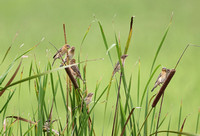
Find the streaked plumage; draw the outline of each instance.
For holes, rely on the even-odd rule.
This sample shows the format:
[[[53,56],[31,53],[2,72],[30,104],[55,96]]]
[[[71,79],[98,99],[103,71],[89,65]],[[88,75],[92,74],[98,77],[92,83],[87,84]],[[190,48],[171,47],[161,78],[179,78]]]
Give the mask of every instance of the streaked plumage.
[[[56,59],[61,58],[66,52],[67,54],[67,52],[70,47],[71,46],[66,44],[61,48],[59,49],[53,57],[54,61],[53,59],[52,67]]]
[[[114,76],[116,72],[117,72],[121,69],[119,61],[118,61],[114,68],[113,73],[112,77],[113,76]],[[128,55],[126,54],[125,54],[121,56],[122,65],[124,66],[125,60]]]
[[[90,103],[92,100],[93,93],[89,93],[85,98],[84,100],[86,104],[86,105],[90,104]]]
[[[164,83],[167,78],[168,75],[170,71],[170,69],[168,69],[164,67],[163,69],[162,67],[162,71],[159,75],[152,90],[150,91],[152,91],[159,85]]]
[[[72,67],[71,65],[71,70],[72,74],[80,79],[84,82],[84,81],[81,76],[81,74],[77,65],[73,65]],[[75,58],[74,60],[73,58],[70,62],[70,65],[77,63],[76,62]]]
[[[72,60],[75,54],[75,47],[71,47],[68,52],[68,56],[67,57],[67,53],[64,59],[65,65],[67,63],[67,59],[69,59],[69,61]],[[64,66],[63,61],[61,65],[60,66],[60,67]]]

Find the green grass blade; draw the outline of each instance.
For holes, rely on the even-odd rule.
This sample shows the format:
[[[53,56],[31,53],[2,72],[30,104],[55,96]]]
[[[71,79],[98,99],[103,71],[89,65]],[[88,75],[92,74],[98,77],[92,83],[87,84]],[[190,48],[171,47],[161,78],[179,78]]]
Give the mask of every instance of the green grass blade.
[[[66,107],[66,101],[64,92],[63,87],[61,80],[60,74],[58,73],[57,73],[60,85],[61,95],[62,93],[63,104],[64,102],[66,113],[68,109],[67,108],[69,107]]]
[[[29,135],[30,130],[31,132],[32,130],[37,124],[32,125],[23,135],[24,136],[26,136],[28,133]]]
[[[170,117],[168,125],[168,130],[167,131],[171,130],[170,129],[171,121],[171,117]],[[169,136],[169,132],[167,132],[167,136]]]
[[[200,109],[199,109],[197,117],[196,129],[196,133],[198,133],[199,127],[200,114]]]
[[[134,107],[129,114],[129,115],[123,128],[121,134],[121,136],[123,136],[125,131],[126,126],[128,122],[131,117],[132,114],[135,109]]]
[[[35,45],[31,48],[26,51],[22,54],[17,57],[16,60],[20,59],[21,57],[31,51],[39,45],[44,39],[44,36],[39,43]]]
[[[182,101],[181,101],[179,113],[179,117],[178,126],[178,132],[180,130],[180,126],[182,113]]]
[[[165,32],[159,45],[154,58],[151,68],[150,73],[150,75],[152,71],[155,64],[157,58],[162,47],[167,35],[172,22],[173,13],[172,12],[170,23],[169,23],[167,28]]]
[[[132,74],[129,81],[128,92],[126,96],[125,109],[125,111],[127,111],[128,105],[128,101],[130,97],[130,93],[132,82]]]
[[[138,84],[137,89],[137,104],[139,107],[139,102],[140,92],[139,94],[140,90],[140,60],[139,58],[138,69],[138,82],[137,86]]]
[[[10,45],[5,54],[0,65],[2,65],[2,64],[6,58],[12,46],[13,45]]]
[[[102,36],[104,43],[104,44],[106,48],[107,51],[108,49],[108,45],[104,31],[102,26],[99,20],[98,22]],[[111,56],[109,52],[108,51],[109,58],[112,65],[113,67],[113,64]]]
[[[142,106],[144,97],[145,95],[150,82],[152,79],[155,73],[161,65],[158,65],[154,70],[149,79],[150,80],[148,80],[143,93],[140,104],[140,108]]]
[[[150,134],[153,130],[154,131],[155,122],[155,118],[156,106],[153,110],[153,112],[151,121],[150,130]]]
[[[157,133],[167,133],[180,134],[178,135],[182,134],[180,135],[193,136],[200,136],[197,134],[193,134],[185,132],[173,131],[158,131]],[[152,134],[149,135],[152,136],[156,134],[156,133],[152,133]]]
[[[1,115],[1,113],[7,106],[13,96],[15,92],[15,89],[11,94],[11,96],[9,93],[8,98],[6,102],[2,108],[1,107],[0,113]]]
[[[168,113],[167,113],[162,120],[159,125],[158,128],[160,128],[162,124],[163,124],[166,119],[166,118],[168,115]]]
[[[10,71],[14,65],[15,60],[13,60],[13,61],[9,66],[7,70],[0,76],[0,85],[1,85]]]
[[[108,53],[112,48],[116,46],[116,44],[112,44],[109,48],[106,53],[108,56]]]
[[[80,59],[80,55],[82,50],[82,46],[88,34],[91,27],[92,23],[91,23],[88,28],[86,32],[85,33],[80,45],[79,57]]]
[[[15,40],[18,35],[18,33],[16,33],[14,39],[13,39],[11,44],[8,48],[4,56],[0,65],[3,63],[7,56]]]
[[[14,73],[4,88],[10,85],[12,81],[13,81],[19,70],[21,65],[22,61],[21,61]],[[2,89],[4,90],[0,91],[0,96],[2,96],[6,89]]]
[[[53,72],[58,71],[67,67],[70,67],[70,65],[62,67],[61,67],[51,70],[41,73],[28,77],[21,80],[15,82],[11,84],[0,89],[0,91],[1,91],[10,87],[16,85],[20,83],[34,79],[45,75]]]
[[[94,104],[90,110],[90,111],[87,116],[81,123],[82,125],[79,127],[78,134],[82,133],[83,130],[82,127],[85,126],[89,117],[96,105],[104,94],[108,88],[108,86],[106,86],[106,87],[102,92],[95,102],[94,103]]]

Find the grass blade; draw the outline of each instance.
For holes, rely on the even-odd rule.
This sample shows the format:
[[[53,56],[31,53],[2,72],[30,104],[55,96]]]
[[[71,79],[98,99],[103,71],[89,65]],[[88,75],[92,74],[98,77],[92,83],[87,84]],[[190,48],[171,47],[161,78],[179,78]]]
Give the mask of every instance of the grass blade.
[[[180,132],[183,132],[183,130],[186,120],[188,116],[186,116],[183,122],[181,127]],[[181,136],[181,134],[178,135]]]
[[[168,125],[168,131],[170,130],[171,121],[171,117],[170,117]],[[167,136],[169,136],[169,131],[168,133],[167,131]]]
[[[2,89],[0,93],[0,96],[2,96],[6,89],[7,85],[8,87],[14,79],[17,74],[22,62],[23,61],[21,61],[17,68],[15,72],[10,79],[4,88],[6,88],[4,89]]]
[[[0,111],[0,115],[2,111],[6,108],[8,104],[15,92],[15,89],[11,95],[9,94],[8,98],[6,102]]]
[[[197,118],[196,129],[196,133],[198,133],[198,132],[199,128],[198,130],[199,125],[200,113],[200,109],[199,109]]]
[[[8,48],[4,56],[0,65],[3,63],[7,56],[15,40],[18,35],[18,31],[15,35],[14,39],[13,39],[11,44]]]
[[[127,41],[124,51],[124,54],[127,54],[130,43],[131,38],[132,34],[132,32],[133,20],[134,16],[132,16],[131,19],[130,25],[130,29]]]
[[[169,23],[164,35],[162,38],[162,39],[157,50],[152,64],[150,72],[151,73],[155,64],[157,58],[161,48],[162,47],[165,40],[170,27],[172,22],[173,13],[172,13],[170,21],[170,23]]]
[[[178,126],[178,132],[180,130],[180,126],[182,113],[182,101],[181,101],[179,113],[179,117]]]
[[[185,132],[171,131],[158,131],[157,133],[168,133],[179,134],[189,136],[200,136],[197,134],[193,134]],[[152,136],[156,134],[156,131],[155,133],[150,134],[150,136]]]
[[[122,131],[121,136],[123,136],[123,135],[125,131],[126,126],[132,114],[135,109],[136,108],[133,108],[130,113],[127,119]]]
[[[140,60],[139,58],[138,69],[138,82],[137,95],[137,105],[139,105],[139,100],[140,94],[139,96],[140,88]]]
[[[104,44],[106,48],[107,51],[108,49],[108,45],[104,31],[102,26],[99,20],[98,22],[102,36],[104,43]],[[111,56],[109,52],[108,51],[109,58],[112,65],[113,67],[113,64]]]
[[[161,65],[158,65],[153,72],[150,77],[149,80],[148,80],[143,93],[140,104],[140,108],[142,106],[144,97],[145,95],[150,82],[152,79],[155,73]]]

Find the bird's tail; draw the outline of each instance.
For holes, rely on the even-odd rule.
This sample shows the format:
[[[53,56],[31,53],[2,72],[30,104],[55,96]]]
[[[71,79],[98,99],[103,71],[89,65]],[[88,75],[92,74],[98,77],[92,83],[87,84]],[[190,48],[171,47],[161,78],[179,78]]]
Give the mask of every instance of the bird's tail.
[[[84,85],[86,82],[87,81],[83,80],[81,76],[78,76],[80,80],[81,79],[83,82]]]
[[[152,93],[155,88],[156,88],[155,85],[151,91]]]

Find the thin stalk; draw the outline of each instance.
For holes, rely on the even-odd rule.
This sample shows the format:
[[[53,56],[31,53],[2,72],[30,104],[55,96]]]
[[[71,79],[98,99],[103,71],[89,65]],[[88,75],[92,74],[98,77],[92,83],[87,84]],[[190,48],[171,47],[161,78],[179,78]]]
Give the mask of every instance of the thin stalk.
[[[115,112],[113,124],[112,135],[113,136],[114,132],[114,129],[116,117],[117,113],[118,103],[120,92],[121,83],[122,75],[122,71],[120,74],[119,86],[118,87],[118,92],[116,104]]]
[[[66,74],[66,105],[68,110],[68,100],[69,92],[69,88],[71,88],[71,83],[69,79],[68,74]],[[65,44],[67,44],[66,32],[65,25],[66,24],[63,24],[63,28],[64,34]],[[68,111],[67,109],[66,117],[67,131],[68,134]],[[69,64],[68,53],[68,48],[67,50],[67,54],[66,52],[67,58],[67,66]]]
[[[159,123],[161,112],[163,101],[164,97],[164,93],[163,93],[161,101],[160,108],[158,116],[157,124],[156,131],[157,132],[158,132]],[[156,132],[156,135],[154,136],[157,136],[157,134]]]
[[[141,127],[140,128],[138,133],[137,136],[139,136],[142,129],[149,116],[153,109],[153,107],[152,107],[146,117]]]

